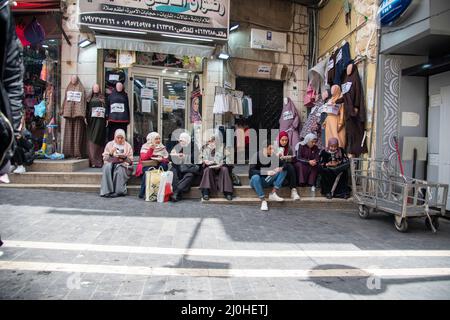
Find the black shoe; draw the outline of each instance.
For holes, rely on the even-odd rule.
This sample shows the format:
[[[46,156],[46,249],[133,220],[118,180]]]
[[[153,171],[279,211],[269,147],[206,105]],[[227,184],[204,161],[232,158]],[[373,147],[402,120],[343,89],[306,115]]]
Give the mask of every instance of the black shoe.
[[[138,198],[140,199],[144,199],[144,195],[140,195],[139,193]]]
[[[202,200],[209,201],[209,199],[210,199],[208,194],[203,194],[202,198],[204,199]]]
[[[107,194],[101,195],[101,197],[106,198],[110,198],[112,194],[113,193],[111,193]]]
[[[333,198],[331,193],[327,193],[326,196],[327,199],[332,199]]]
[[[174,202],[178,202],[180,199],[178,194],[176,193],[175,193],[171,195],[170,200],[170,201]]]
[[[110,193],[109,198],[115,198],[119,197],[119,195],[115,193],[111,194]]]
[[[233,199],[233,198],[232,194],[226,194],[225,197],[228,201],[232,201]]]

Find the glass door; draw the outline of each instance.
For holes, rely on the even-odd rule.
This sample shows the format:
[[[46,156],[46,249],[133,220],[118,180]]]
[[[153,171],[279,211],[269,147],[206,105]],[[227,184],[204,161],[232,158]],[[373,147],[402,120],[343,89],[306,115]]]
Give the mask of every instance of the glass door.
[[[133,80],[133,147],[135,156],[139,156],[142,145],[146,142],[146,138],[149,133],[154,131],[159,132],[159,79],[154,77],[150,77],[134,75]]]
[[[163,142],[168,148],[170,150],[176,142],[171,141],[171,134],[177,129],[186,129],[186,113],[187,105],[186,92],[187,90],[186,81],[180,80],[163,79],[162,113],[162,138]]]

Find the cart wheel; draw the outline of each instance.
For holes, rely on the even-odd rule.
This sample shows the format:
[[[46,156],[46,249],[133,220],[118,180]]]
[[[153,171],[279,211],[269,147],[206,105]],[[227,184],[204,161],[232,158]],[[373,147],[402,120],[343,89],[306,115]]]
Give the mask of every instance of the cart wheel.
[[[436,230],[438,230],[440,225],[439,222],[439,217],[433,216],[431,218],[432,223]],[[426,227],[430,230],[432,230],[429,218],[427,216],[425,219],[425,223]]]
[[[395,217],[394,222],[396,230],[403,233],[407,232],[408,228],[408,224],[407,219],[401,218],[399,218]]]
[[[367,207],[368,206],[360,205],[359,208],[358,214],[361,219],[368,219],[372,210]]]

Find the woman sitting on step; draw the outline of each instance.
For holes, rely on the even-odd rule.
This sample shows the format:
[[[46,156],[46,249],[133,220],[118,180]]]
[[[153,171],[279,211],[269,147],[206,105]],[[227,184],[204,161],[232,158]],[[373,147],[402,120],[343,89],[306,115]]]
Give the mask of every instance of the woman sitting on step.
[[[336,198],[342,198],[346,199],[350,197],[350,192],[351,190],[348,185],[348,178],[349,160],[345,151],[343,148],[339,147],[339,140],[336,138],[331,138],[328,142],[328,147],[321,151],[319,162],[319,172],[321,176],[321,193],[329,199]]]
[[[121,129],[116,129],[114,136],[114,140],[109,142],[106,146],[103,155],[104,163],[103,168],[100,196],[104,197],[113,198],[127,195],[127,183],[132,174],[133,168],[133,150],[130,144],[126,140],[126,136],[125,131]]]
[[[170,199],[173,203],[182,200],[182,194],[189,192],[193,185],[198,185],[198,180],[202,177],[201,166],[198,161],[199,155],[199,151],[196,146],[192,141],[191,137],[187,132],[180,133],[179,142],[172,150],[170,154],[172,165],[171,171],[173,172],[173,183],[172,181],[173,194]]]
[[[281,131],[278,137],[278,140],[276,144],[278,146],[277,155],[280,160],[280,165],[286,172],[287,170],[287,175],[283,185],[289,187],[291,191],[291,198],[294,200],[300,200],[300,196],[298,195],[297,186],[297,180],[295,168],[293,162],[295,160],[293,154],[290,144],[288,133],[284,131]]]
[[[320,151],[317,145],[317,137],[314,133],[310,133],[306,135],[303,141],[299,143],[298,148],[296,152],[296,161],[295,165],[298,177],[299,186],[303,187],[307,186],[311,187],[311,191],[315,193],[315,187],[318,174],[318,167],[319,157]]]
[[[215,137],[211,137],[207,144],[202,149],[203,171],[202,180],[200,184],[200,188],[202,193],[202,199],[208,201],[209,199],[210,193],[223,193],[226,199],[230,201],[233,199],[233,185],[231,175],[232,167],[230,167],[224,163],[224,154],[222,150],[217,149]]]
[[[169,154],[165,146],[161,142],[161,137],[157,132],[153,132],[147,135],[147,141],[142,147],[140,153],[140,157],[139,162],[136,169],[136,177],[142,176],[141,189],[140,188],[139,198],[143,199],[145,195],[146,181],[145,176],[145,172],[154,168],[162,168],[166,171],[168,170],[169,158]]]

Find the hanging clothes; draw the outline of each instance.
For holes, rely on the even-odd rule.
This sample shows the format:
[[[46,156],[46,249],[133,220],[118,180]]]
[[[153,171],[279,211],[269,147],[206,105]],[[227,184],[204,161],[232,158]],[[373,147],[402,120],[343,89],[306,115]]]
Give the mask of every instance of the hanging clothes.
[[[321,116],[323,109],[323,101],[319,100],[312,109],[311,112],[303,126],[299,137],[301,142],[308,134],[312,133],[316,135],[317,139],[317,146],[319,150],[323,148],[322,137],[322,125]]]
[[[295,147],[299,141],[299,136],[300,118],[296,108],[294,104],[290,98],[288,98],[288,102],[284,106],[279,121],[280,127],[280,131],[284,131],[288,133],[290,144]]]
[[[335,85],[335,92],[333,96],[330,100],[326,105],[327,112],[327,116],[323,124],[325,128],[326,141],[327,143],[326,147],[328,147],[328,141],[333,138],[337,138],[339,142],[339,147],[345,148],[346,144],[345,119],[344,115],[345,115],[344,107],[342,102],[343,100],[341,96],[341,90],[339,86]]]
[[[327,69],[330,58],[331,57],[326,57],[326,58],[322,60],[309,70],[309,74],[308,74],[310,81],[310,83],[315,91],[318,92],[323,92],[325,85],[326,87],[327,81]]]
[[[346,73],[342,87],[345,112],[345,122],[347,142],[347,153],[354,155],[358,158],[361,154],[368,153],[366,141],[363,143],[366,119],[366,113],[365,98],[361,81],[357,66],[353,64],[350,64],[351,72],[350,74]]]
[[[104,96],[100,93],[92,93],[91,97],[88,100],[86,118],[88,123],[87,128],[88,150],[89,157],[91,166],[102,167],[103,162],[102,157],[103,147],[105,142],[106,136],[106,120],[105,115],[106,109],[106,105]]]
[[[350,45],[347,41],[337,52],[336,56],[335,65],[335,71],[334,80],[333,84],[337,85],[341,85],[342,83],[342,79],[345,71],[349,63],[351,62]]]
[[[326,77],[327,83],[330,87],[334,84],[335,72],[336,74],[335,64],[337,53],[338,52],[334,52],[329,58],[326,69]]]

